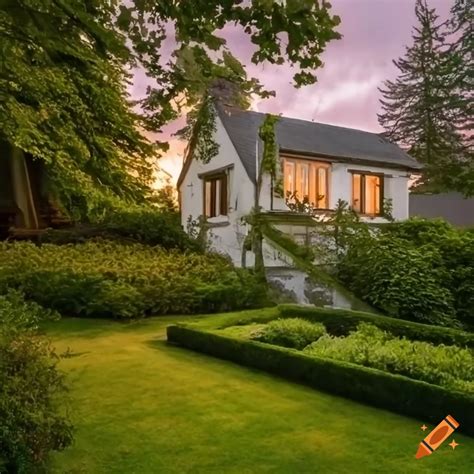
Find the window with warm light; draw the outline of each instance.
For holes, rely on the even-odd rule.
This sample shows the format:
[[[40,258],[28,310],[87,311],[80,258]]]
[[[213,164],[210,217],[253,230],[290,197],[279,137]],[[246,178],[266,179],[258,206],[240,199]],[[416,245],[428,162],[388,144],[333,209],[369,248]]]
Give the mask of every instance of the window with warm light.
[[[227,174],[221,174],[204,178],[204,213],[206,217],[210,218],[228,214],[227,179]]]
[[[329,163],[316,162],[308,160],[294,159],[285,158],[284,163],[284,187],[285,197],[290,196],[290,200],[295,196],[298,200],[303,201],[306,196],[309,202],[314,208],[325,209],[329,208]]]
[[[383,176],[363,173],[352,173],[352,208],[357,212],[368,215],[382,215],[383,197]]]

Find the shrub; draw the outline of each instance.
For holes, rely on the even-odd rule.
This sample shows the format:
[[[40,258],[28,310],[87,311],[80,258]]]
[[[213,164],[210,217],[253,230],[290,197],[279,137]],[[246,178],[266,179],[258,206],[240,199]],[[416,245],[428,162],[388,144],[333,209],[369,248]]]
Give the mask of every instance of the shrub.
[[[458,231],[453,226],[443,219],[428,219],[416,217],[412,218],[392,224],[386,227],[385,231],[393,237],[405,240],[410,242],[418,247],[427,244],[439,244],[448,237],[457,235]]]
[[[152,208],[135,208],[130,210],[116,210],[107,214],[99,221],[94,223],[78,225],[71,228],[51,230],[41,236],[41,242],[58,244],[62,245],[70,243],[82,243],[87,240],[100,238],[125,242],[137,242],[154,246],[158,245],[167,249],[175,249],[200,251],[202,246],[197,240],[189,237],[182,228],[178,212],[156,210]]]
[[[472,435],[474,434],[474,397],[466,393],[449,390],[442,387],[369,368],[340,361],[308,356],[301,352],[257,342],[231,338],[182,325],[167,327],[168,340],[188,348],[248,366],[267,371],[311,386],[322,390],[403,414],[413,416],[435,424],[449,413],[461,423],[460,430]]]
[[[474,234],[455,228],[441,219],[434,219],[430,220],[417,218],[413,218],[388,227],[385,232],[392,237],[399,238],[423,251],[434,252],[437,256],[433,263],[441,277],[441,282],[444,288],[448,289],[452,294],[457,317],[467,326],[474,326]]]
[[[46,339],[39,336],[35,329],[39,320],[50,315],[36,305],[24,302],[18,292],[0,296],[0,472],[18,473],[45,472],[50,452],[62,450],[72,443],[72,427],[64,412],[64,404],[66,389],[64,377],[57,369],[57,357]]]
[[[252,335],[250,338],[263,342],[290,348],[301,349],[325,334],[326,330],[323,324],[319,323],[312,323],[300,318],[289,318],[287,319],[278,319],[270,322],[259,331]]]
[[[388,372],[399,374],[449,388],[467,391],[474,393],[474,358],[472,351],[454,346],[434,346],[429,343],[396,338],[370,324],[361,323],[356,331],[345,337],[336,337],[325,335],[305,348],[304,352],[309,355],[334,359],[374,368]]]
[[[450,328],[417,323],[375,314],[343,309],[321,308],[286,304],[278,307],[279,314],[284,317],[297,317],[306,319],[313,322],[322,322],[331,335],[344,336],[355,330],[360,322],[368,322],[396,336],[405,337],[411,340],[417,340],[430,342],[434,344],[441,344],[463,346],[474,348],[474,334]]]
[[[132,237],[138,241],[153,246],[158,245],[166,249],[177,248],[183,250],[199,250],[199,244],[195,241],[189,238],[181,226],[180,213],[168,211],[166,212],[145,208],[138,208],[138,209],[127,211],[117,211],[105,217],[101,224],[105,231],[128,238]]]
[[[164,250],[158,247],[151,247],[139,244],[125,244],[109,241],[89,241],[82,244],[53,245],[45,244],[39,247],[29,243],[0,243],[0,293],[7,288],[16,288],[24,292],[27,298],[63,314],[77,316],[131,318],[154,314],[213,312],[259,306],[265,298],[265,290],[251,271],[235,269],[229,261],[217,255],[205,255]]]
[[[424,323],[455,327],[460,325],[455,318],[453,295],[442,283],[444,272],[440,272],[435,263],[440,258],[435,249],[418,249],[409,245],[406,241],[385,235],[368,238],[365,242],[358,241],[349,247],[339,264],[338,273],[341,280],[347,284],[350,289],[367,302],[392,316]]]

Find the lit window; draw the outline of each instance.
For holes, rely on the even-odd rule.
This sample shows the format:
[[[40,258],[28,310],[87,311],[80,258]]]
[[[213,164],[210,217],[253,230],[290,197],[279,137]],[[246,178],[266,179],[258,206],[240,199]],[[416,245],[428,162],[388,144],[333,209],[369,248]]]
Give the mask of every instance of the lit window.
[[[353,173],[352,178],[352,207],[354,210],[363,214],[372,215],[380,215],[382,211],[383,187],[383,177],[378,175],[374,175],[358,173]]]
[[[285,195],[286,197],[287,193],[293,194],[295,190],[295,164],[292,162],[285,161],[284,178],[285,191]]]
[[[227,215],[228,211],[227,184],[227,177],[224,173],[220,175],[213,176],[204,179],[204,212],[206,217],[215,217],[221,215]]]
[[[307,198],[310,205],[315,208],[326,209],[329,207],[328,190],[329,163],[314,162],[309,160],[285,159],[284,170],[284,188],[285,196],[292,196],[295,192],[297,200],[302,201]]]

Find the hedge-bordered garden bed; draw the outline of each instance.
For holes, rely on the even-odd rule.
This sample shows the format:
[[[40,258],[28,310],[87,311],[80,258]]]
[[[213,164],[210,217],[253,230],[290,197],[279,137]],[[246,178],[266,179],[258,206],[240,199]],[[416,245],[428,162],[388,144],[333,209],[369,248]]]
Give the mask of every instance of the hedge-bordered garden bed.
[[[331,359],[309,356],[297,351],[262,343],[227,336],[216,333],[219,323],[213,330],[207,323],[204,331],[198,323],[169,326],[167,330],[168,341],[197,351],[269,372],[295,381],[304,383],[318,389],[402,414],[416,417],[426,422],[437,423],[449,413],[462,424],[459,430],[474,436],[474,396],[462,392],[449,390],[439,386],[370,368]],[[256,318],[248,318],[248,322]]]
[[[360,322],[365,322],[373,324],[378,327],[393,334],[394,336],[405,337],[411,340],[417,340],[429,342],[436,344],[456,345],[474,348],[474,334],[467,332],[449,328],[418,323],[389,317],[370,313],[341,309],[323,308],[288,304],[277,307],[281,317],[298,317],[314,322],[322,322],[330,333],[336,335],[346,335],[351,331],[355,330]]]

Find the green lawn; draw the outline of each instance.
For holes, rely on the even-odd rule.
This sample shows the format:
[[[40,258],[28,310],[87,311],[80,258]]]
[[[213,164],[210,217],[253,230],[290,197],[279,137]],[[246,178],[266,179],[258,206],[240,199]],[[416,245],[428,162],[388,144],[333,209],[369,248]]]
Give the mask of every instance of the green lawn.
[[[54,457],[54,472],[67,473],[239,473],[426,473],[431,472],[474,473],[474,439],[455,434],[454,439],[461,445],[454,451],[445,444],[429,457],[415,461],[416,446],[424,436],[420,428],[423,420],[410,419],[333,396],[262,373],[165,344],[165,327],[184,317],[151,319],[128,325],[105,321],[65,319],[46,328],[59,352],[69,351],[69,357],[60,362],[72,383],[73,415],[77,429],[75,445]]]

